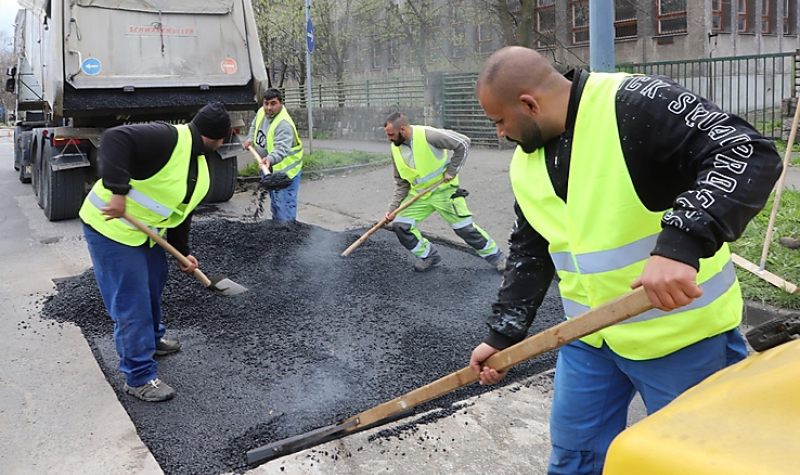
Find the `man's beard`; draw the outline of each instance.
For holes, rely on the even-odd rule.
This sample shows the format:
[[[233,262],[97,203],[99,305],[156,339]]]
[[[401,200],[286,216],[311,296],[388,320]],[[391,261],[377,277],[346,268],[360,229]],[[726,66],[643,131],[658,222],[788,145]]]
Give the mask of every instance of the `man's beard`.
[[[396,140],[392,140],[392,142],[394,145],[399,147],[405,143],[405,140],[402,134],[398,134],[398,138]]]
[[[532,118],[529,123],[522,128],[522,137],[518,140],[507,137],[508,140],[519,145],[525,153],[532,153],[543,146],[546,142],[538,125]]]

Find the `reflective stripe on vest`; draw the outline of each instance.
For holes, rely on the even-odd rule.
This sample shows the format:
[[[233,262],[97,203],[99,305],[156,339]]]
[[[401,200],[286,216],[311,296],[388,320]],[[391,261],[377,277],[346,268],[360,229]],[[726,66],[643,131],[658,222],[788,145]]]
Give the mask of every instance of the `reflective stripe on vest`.
[[[295,123],[289,114],[286,108],[282,107],[280,112],[276,116],[271,119],[266,136],[266,150],[269,155],[274,149],[274,137],[276,128],[280,122],[285,121],[291,126],[293,132],[295,145],[291,147],[289,153],[279,162],[271,166],[273,172],[282,171],[290,178],[293,178],[302,170],[303,146],[298,134]],[[267,114],[262,106],[257,112],[255,126],[255,131],[259,131]]]
[[[640,276],[661,231],[661,218],[667,210],[651,212],[639,200],[626,165],[618,130],[615,107],[617,90],[628,74],[593,73],[588,77],[577,112],[571,150],[568,193],[566,203],[556,194],[548,173],[543,148],[527,154],[517,147],[510,169],[513,192],[526,219],[549,243],[549,251],[559,277],[559,287],[567,317],[573,317],[616,298],[630,290],[630,284]],[[597,347],[605,343],[620,356],[636,360],[661,357],[706,338],[736,327],[741,319],[742,301],[727,245],[723,245],[713,257],[701,260],[697,280],[705,294],[690,305],[671,312],[655,310],[582,338],[585,343]]]
[[[427,140],[425,132],[426,126],[412,125],[411,151],[413,155],[414,168],[410,167],[403,157],[400,147],[393,144],[390,145],[392,156],[400,177],[411,184],[410,194],[414,194],[430,186],[443,177],[449,162],[448,152],[442,149],[442,158],[437,157]],[[458,186],[458,178],[457,176],[447,185]]]
[[[99,210],[100,210],[106,206],[108,202],[99,197],[92,189],[87,196],[86,200],[89,202]],[[135,228],[135,226],[127,220],[123,218],[117,218],[131,228]]]
[[[703,289],[703,296],[694,300],[687,306],[668,312],[657,309],[650,310],[630,319],[626,320],[625,323],[630,323],[648,320],[674,314],[693,309],[697,309],[706,306],[724,294],[736,281],[736,276],[734,267],[731,261],[724,268],[710,279],[698,285]],[[569,318],[575,317],[591,309],[589,307],[563,297],[562,302],[566,316]]]
[[[194,192],[187,203],[183,203],[187,190],[187,172],[190,160],[195,159],[192,153],[192,134],[187,125],[176,125],[177,139],[176,144],[166,164],[150,178],[143,180],[130,180],[131,188],[126,197],[126,212],[162,236],[168,228],[179,226],[204,197],[210,188],[210,180],[207,163],[204,156],[197,156],[198,174]],[[104,187],[101,179],[95,183],[79,211],[79,215],[83,221],[98,232],[111,239],[126,245],[139,246],[148,240],[147,236],[124,219],[106,220],[101,211],[113,195],[111,191]]]

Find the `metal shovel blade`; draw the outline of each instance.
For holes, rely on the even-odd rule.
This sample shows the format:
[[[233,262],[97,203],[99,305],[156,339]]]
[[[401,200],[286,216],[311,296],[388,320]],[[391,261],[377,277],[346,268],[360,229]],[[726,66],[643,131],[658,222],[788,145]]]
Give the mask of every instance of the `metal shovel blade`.
[[[276,458],[290,454],[304,449],[309,448],[340,437],[344,435],[346,430],[354,425],[358,422],[354,420],[346,423],[338,423],[320,428],[275,442],[253,449],[249,450],[246,454],[248,464],[252,466],[261,464]]]
[[[225,296],[231,296],[240,294],[249,290],[248,289],[224,276],[214,276],[209,279],[211,283],[208,288]]]
[[[283,171],[278,171],[262,176],[259,183],[259,187],[266,190],[272,190],[274,191],[286,188],[292,184],[293,180]]]

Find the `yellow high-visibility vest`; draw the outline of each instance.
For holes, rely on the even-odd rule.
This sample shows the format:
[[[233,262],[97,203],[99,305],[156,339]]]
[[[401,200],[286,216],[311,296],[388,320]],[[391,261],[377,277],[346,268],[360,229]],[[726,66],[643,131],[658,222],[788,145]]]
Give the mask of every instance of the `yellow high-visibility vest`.
[[[425,131],[428,127],[413,125],[411,147],[414,160],[414,168],[410,167],[403,158],[400,147],[393,144],[390,145],[393,160],[401,178],[409,182],[411,186],[409,194],[413,195],[430,186],[443,177],[449,162],[448,153],[444,149],[441,157],[437,157],[427,141]],[[459,182],[457,176],[447,184],[457,187]]]
[[[279,123],[285,121],[291,125],[294,136],[295,145],[291,147],[289,154],[282,160],[272,166],[273,172],[282,171],[286,173],[289,178],[293,178],[302,170],[303,162],[303,147],[294,122],[285,107],[282,107],[280,112],[271,120],[267,133],[266,142],[266,150],[269,155],[274,149],[274,139],[275,131]],[[257,112],[255,123],[255,132],[259,131],[266,115],[263,106]]]
[[[660,233],[663,212],[651,212],[643,204],[635,191],[622,151],[615,110],[616,93],[626,74],[592,73],[585,84],[576,118],[570,162],[568,193],[566,203],[555,193],[547,171],[543,147],[528,155],[518,146],[509,169],[513,192],[526,219],[549,243],[549,251],[560,279],[559,287],[566,316],[570,318],[630,291],[630,284],[640,276]],[[586,343],[597,348],[604,342],[616,353],[628,359],[641,360],[664,356],[701,340],[735,328],[741,320],[743,301],[726,243],[714,256],[701,260],[697,280],[705,293],[686,307],[667,312],[655,309],[581,339]]]
[[[129,215],[155,230],[158,234],[163,236],[168,228],[174,228],[181,224],[203,199],[210,188],[210,178],[206,158],[202,155],[198,156],[198,176],[194,191],[188,203],[183,203],[187,190],[187,172],[192,155],[192,136],[188,125],[177,125],[178,139],[170,158],[163,168],[151,177],[144,180],[130,180],[131,188],[127,195],[126,211]],[[147,235],[122,218],[106,220],[100,209],[106,205],[113,193],[103,185],[101,178],[94,185],[83,203],[79,213],[81,219],[99,233],[110,239],[126,245],[135,246],[141,245],[148,239]]]

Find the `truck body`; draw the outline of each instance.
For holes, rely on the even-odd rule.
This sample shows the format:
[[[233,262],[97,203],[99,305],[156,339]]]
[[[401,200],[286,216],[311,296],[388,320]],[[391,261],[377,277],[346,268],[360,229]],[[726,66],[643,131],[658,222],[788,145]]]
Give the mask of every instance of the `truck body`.
[[[204,105],[213,101],[223,102],[232,113],[233,131],[217,157],[207,157],[212,180],[207,202],[225,201],[233,195],[237,171],[236,157],[242,150],[237,134],[244,123],[235,111],[253,111],[267,83],[251,0],[22,0],[15,24],[15,46],[16,66],[10,69],[6,89],[16,95],[14,143],[15,151],[14,165],[22,182],[32,182],[35,195],[47,218],[54,221],[76,217],[84,196],[97,176],[97,152],[101,134],[107,128],[123,124],[157,120],[184,124]]]

